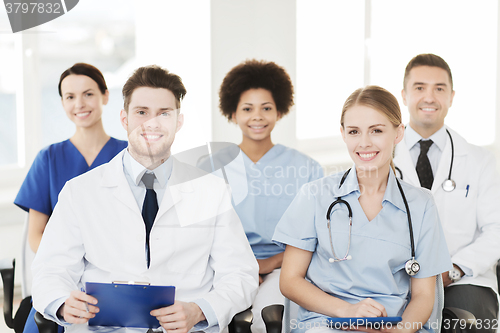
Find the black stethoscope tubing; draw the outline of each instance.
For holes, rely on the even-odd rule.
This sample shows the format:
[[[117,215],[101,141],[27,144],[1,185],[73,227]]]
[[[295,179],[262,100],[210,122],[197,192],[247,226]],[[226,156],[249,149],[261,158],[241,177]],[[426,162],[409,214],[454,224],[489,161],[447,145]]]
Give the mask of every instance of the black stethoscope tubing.
[[[450,132],[449,132],[447,128],[446,131],[450,139],[451,149],[451,153],[452,151],[451,157],[449,171],[448,178],[442,183],[450,182],[452,183],[452,189],[450,190],[446,190],[445,188],[445,191],[453,191],[455,188],[454,182],[451,178],[453,165],[454,163],[454,144],[453,139]],[[401,169],[396,166],[395,165],[395,170],[399,173],[399,177],[402,181],[403,179],[403,174],[401,170]]]
[[[349,203],[338,196],[335,201],[331,203],[327,211],[326,220],[327,218],[327,225],[329,230],[330,244],[332,249],[332,253],[335,259],[333,262],[338,261],[348,260],[350,259],[348,254],[350,249],[350,243],[352,223],[352,210]],[[330,218],[332,209],[335,205],[342,203],[346,206],[348,210],[349,222],[349,238],[347,250],[346,255],[341,259],[337,258],[333,250],[333,245],[331,233],[331,229]],[[396,182],[399,190],[401,194],[407,213],[407,219],[409,228],[411,249],[411,259],[407,261],[405,265],[405,269],[410,276],[415,275],[420,270],[420,266],[415,259],[415,248],[413,230],[410,209],[405,195],[401,185],[398,179],[396,177]],[[339,189],[340,189],[348,175],[351,169],[348,169],[344,174],[341,180],[339,185]]]
[[[454,143],[451,135],[447,128],[446,131],[450,139],[452,155],[451,156],[450,166],[449,171],[448,180],[452,181],[451,177],[454,160]]]

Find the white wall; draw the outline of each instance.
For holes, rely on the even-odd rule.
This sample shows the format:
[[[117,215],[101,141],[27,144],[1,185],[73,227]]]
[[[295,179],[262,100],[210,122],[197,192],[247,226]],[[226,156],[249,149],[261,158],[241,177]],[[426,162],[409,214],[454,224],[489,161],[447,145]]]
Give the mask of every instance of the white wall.
[[[229,124],[226,119],[221,116],[218,105],[218,94],[219,88],[226,73],[233,67],[245,60],[255,58],[261,60],[273,61],[285,68],[291,77],[293,83],[296,83],[296,2],[292,0],[255,0],[251,1],[219,0],[211,0],[211,11],[211,60],[212,76],[211,80],[212,104],[212,141],[218,141],[241,142],[241,132],[234,123]],[[282,142],[292,147],[296,146],[295,128],[296,116],[293,108],[291,113],[279,121],[273,132],[272,138],[274,142]]]

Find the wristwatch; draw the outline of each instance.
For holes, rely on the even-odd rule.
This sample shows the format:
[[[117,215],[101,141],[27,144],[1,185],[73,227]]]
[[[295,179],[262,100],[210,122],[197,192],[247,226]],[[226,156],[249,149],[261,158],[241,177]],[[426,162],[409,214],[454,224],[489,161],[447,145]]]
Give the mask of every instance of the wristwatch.
[[[449,278],[454,282],[460,281],[459,280],[463,277],[461,276],[461,272],[458,268],[454,267],[448,273]]]

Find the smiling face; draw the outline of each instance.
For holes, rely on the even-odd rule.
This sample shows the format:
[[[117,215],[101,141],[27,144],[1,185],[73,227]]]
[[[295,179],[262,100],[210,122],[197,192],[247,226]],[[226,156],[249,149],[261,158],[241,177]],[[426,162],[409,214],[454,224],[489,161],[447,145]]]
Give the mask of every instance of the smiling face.
[[[448,73],[443,69],[438,67],[422,66],[412,68],[407,79],[406,87],[402,91],[402,95],[404,103],[408,108],[410,115],[410,126],[424,138],[428,138],[437,131],[444,125],[444,120],[452,103],[455,92],[452,89]]]
[[[66,77],[61,83],[62,104],[68,118],[78,127],[83,127],[88,128],[93,126],[101,121],[102,113],[102,107],[107,104],[109,93],[106,89],[106,94],[102,94],[96,82],[86,75],[75,75],[73,74]]]
[[[340,126],[343,139],[347,146],[348,151],[358,170],[363,170],[368,172],[381,170],[389,172],[390,164],[394,147],[403,138],[404,130],[403,123],[396,128],[383,113],[377,110],[367,106],[357,104],[348,109],[345,113],[344,118],[344,127]]]
[[[232,121],[237,124],[238,124],[242,132],[244,141],[248,140],[264,142],[265,141],[270,140],[270,135],[276,123],[280,119],[280,115],[276,107],[275,102],[270,91],[260,88],[256,89],[251,89],[242,93],[236,110],[232,115]]]
[[[176,106],[176,99],[171,91],[163,88],[139,87],[133,91],[130,101],[128,113],[122,109],[120,116],[123,127],[127,130],[129,143],[129,152],[131,156],[148,169],[153,170],[164,162],[170,155],[170,151],[176,132],[183,126],[183,115],[178,113]]]

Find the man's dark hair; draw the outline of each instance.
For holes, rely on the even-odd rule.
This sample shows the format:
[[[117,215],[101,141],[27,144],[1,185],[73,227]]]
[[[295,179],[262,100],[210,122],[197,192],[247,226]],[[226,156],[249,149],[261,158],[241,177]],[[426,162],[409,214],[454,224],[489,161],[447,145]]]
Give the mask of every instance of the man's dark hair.
[[[420,54],[411,59],[406,67],[404,77],[403,88],[406,89],[406,86],[411,69],[421,66],[425,66],[436,67],[443,69],[447,72],[450,80],[451,86],[451,90],[453,90],[453,83],[452,76],[450,68],[444,59],[434,54]]]
[[[131,75],[123,87],[122,92],[124,100],[124,108],[128,113],[128,109],[132,95],[135,89],[142,87],[159,88],[163,88],[172,92],[176,99],[176,107],[180,109],[180,101],[183,99],[187,92],[179,76],[169,72],[169,71],[156,65],[152,65],[150,66],[140,67]]]

